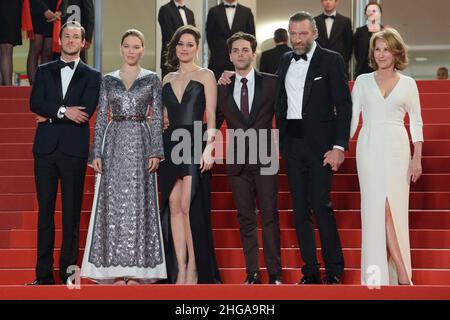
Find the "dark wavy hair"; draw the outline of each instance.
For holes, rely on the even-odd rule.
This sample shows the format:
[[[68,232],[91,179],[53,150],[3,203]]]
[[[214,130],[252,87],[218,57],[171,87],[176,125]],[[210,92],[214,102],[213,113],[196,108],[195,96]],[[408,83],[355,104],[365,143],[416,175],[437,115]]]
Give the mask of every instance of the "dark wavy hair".
[[[197,28],[190,25],[186,25],[181,27],[177,29],[167,46],[166,62],[165,65],[170,71],[174,71],[178,70],[179,66],[179,60],[176,54],[176,48],[180,39],[183,34],[189,34],[193,36],[198,47],[200,45],[201,33]]]

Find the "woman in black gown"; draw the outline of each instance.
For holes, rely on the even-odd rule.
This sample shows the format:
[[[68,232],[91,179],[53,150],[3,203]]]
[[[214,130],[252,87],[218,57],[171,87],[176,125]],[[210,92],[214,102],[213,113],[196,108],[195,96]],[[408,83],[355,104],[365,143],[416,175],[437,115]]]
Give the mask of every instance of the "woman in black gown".
[[[162,225],[165,236],[166,260],[169,282],[179,284],[210,283],[219,283],[220,279],[214,252],[211,221],[210,190],[210,183],[212,163],[211,149],[215,133],[215,112],[217,96],[217,88],[214,75],[210,70],[199,67],[194,61],[199,48],[200,32],[193,26],[184,26],[177,30],[168,46],[167,65],[175,71],[168,74],[163,81],[162,97],[165,110],[165,117],[168,125],[163,135],[165,159],[161,164],[159,169],[161,194]],[[207,130],[202,122],[206,111]]]

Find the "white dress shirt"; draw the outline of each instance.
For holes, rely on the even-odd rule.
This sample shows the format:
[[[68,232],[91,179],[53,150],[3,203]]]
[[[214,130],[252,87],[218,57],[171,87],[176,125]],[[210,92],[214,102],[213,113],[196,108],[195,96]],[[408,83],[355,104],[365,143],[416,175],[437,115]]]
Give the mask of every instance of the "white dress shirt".
[[[251,112],[252,105],[254,97],[255,89],[255,71],[253,68],[245,78],[248,80],[247,85],[248,90],[249,106],[249,112]],[[241,90],[243,83],[242,85],[241,79],[244,78],[236,73],[233,95],[235,101],[240,111],[241,109]]]
[[[316,48],[317,47],[316,42],[314,42],[312,48],[307,54],[307,61],[300,59],[297,61],[292,58],[290,66],[288,69],[285,80],[285,85],[288,101],[287,120],[302,119],[303,96],[307,73],[310,65],[310,63]]]
[[[186,13],[184,9],[180,9],[178,8],[181,4],[178,3],[174,0],[173,1],[179,12],[181,16],[183,23],[184,26],[188,25],[188,23]]]
[[[327,35],[329,39],[330,38],[331,32],[334,22],[335,19],[325,17],[325,22],[327,31]],[[329,15],[330,16],[336,16],[336,11],[333,12],[333,13]],[[325,16],[328,16],[328,15],[329,14],[324,13]]]
[[[80,60],[80,58],[78,58],[75,62],[74,68],[72,70],[71,68],[67,66],[61,69],[60,71],[62,86],[62,95],[63,99],[64,99],[71,81],[77,67]],[[60,108],[57,115],[59,119],[63,118],[64,115],[60,113]],[[66,62],[68,61],[65,61],[61,58],[62,61]]]
[[[236,11],[236,8],[225,8],[227,18],[230,30],[232,29],[232,27]],[[224,4],[227,5],[237,5],[237,1],[224,1]]]

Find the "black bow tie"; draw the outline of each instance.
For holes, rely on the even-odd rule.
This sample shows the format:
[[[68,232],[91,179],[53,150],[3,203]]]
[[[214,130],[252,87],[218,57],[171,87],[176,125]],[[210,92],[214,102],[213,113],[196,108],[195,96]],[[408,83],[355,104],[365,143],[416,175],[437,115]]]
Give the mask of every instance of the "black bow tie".
[[[177,6],[178,10],[185,10],[185,6],[183,5],[179,5],[181,6]]]
[[[326,19],[330,18],[334,20],[336,17],[335,15],[323,15],[325,16],[325,20]]]
[[[236,5],[231,5],[225,4],[225,8],[236,8]]]
[[[300,55],[295,53],[294,51],[293,53],[293,60],[294,58],[297,62],[300,59],[302,59],[306,61],[308,60],[306,53]]]
[[[67,67],[67,66],[71,68],[72,69],[74,69],[75,65],[75,61],[69,62],[68,63],[61,60],[59,60],[58,63],[58,67],[61,69]]]

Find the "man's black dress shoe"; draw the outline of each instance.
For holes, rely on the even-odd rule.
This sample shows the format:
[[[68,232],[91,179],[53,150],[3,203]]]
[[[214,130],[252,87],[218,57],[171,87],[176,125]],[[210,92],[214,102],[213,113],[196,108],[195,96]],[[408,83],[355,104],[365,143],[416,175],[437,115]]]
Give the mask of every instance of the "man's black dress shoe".
[[[299,284],[303,284],[307,285],[314,284],[319,284],[321,283],[320,278],[318,275],[312,276],[305,276],[297,283]]]
[[[259,272],[254,272],[256,273],[249,273],[248,272],[247,277],[245,281],[244,284],[261,284],[261,278]]]
[[[324,281],[325,284],[331,284],[329,285],[338,284],[342,284],[342,281],[340,277],[338,276],[327,276]]]
[[[281,278],[281,276],[275,275],[269,275],[269,284],[272,284],[279,285],[283,284]]]
[[[25,284],[28,285],[54,285],[55,283],[54,279],[36,279],[32,282],[28,283]]]

